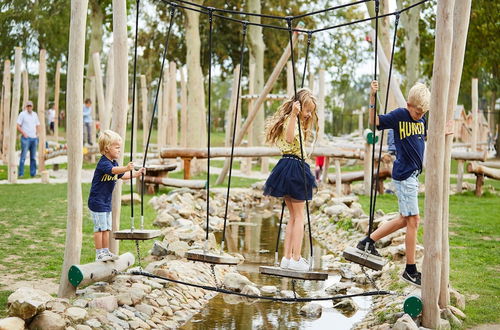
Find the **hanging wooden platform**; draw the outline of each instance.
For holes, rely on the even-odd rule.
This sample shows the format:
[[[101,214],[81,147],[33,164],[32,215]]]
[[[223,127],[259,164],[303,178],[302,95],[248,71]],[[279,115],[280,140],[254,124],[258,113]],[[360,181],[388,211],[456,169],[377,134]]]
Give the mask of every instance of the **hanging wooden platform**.
[[[113,232],[113,237],[118,240],[149,240],[157,237],[161,235],[161,230],[153,230],[135,229],[132,231],[129,229],[125,230],[122,230]]]
[[[283,277],[298,279],[305,280],[313,280],[322,281],[328,279],[328,274],[320,272],[312,271],[297,271],[289,269],[284,269],[279,267],[269,266],[260,266],[258,271],[262,274]]]
[[[238,265],[239,259],[228,255],[208,252],[206,252],[201,249],[196,250],[191,250],[185,253],[185,256],[188,260],[209,263],[213,264],[230,265]]]
[[[375,256],[371,254],[353,247],[349,247],[344,250],[343,255],[345,259],[363,266],[376,270],[381,270],[386,263],[386,261],[384,258]]]

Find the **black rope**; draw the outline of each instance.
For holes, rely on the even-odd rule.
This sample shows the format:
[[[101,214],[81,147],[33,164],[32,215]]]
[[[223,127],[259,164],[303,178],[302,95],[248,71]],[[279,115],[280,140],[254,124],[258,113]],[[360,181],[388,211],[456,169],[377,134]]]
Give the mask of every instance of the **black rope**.
[[[307,189],[306,174],[305,169],[306,165],[305,160],[303,148],[301,127],[300,120],[300,112],[297,116],[298,129],[299,133],[299,141],[301,153],[301,161],[304,183],[304,188],[306,207],[306,211],[308,224],[309,234],[310,252],[311,260],[312,262],[313,252],[313,248],[311,228],[310,222],[309,205],[307,198]],[[290,16],[287,20],[287,24],[289,29],[289,36],[291,57],[292,67],[292,72],[294,92],[294,100],[297,100],[297,89],[295,77],[295,63],[293,45],[292,19]],[[305,72],[307,65],[307,59],[306,57],[304,72]],[[309,48],[310,39],[308,41],[308,46]]]
[[[245,41],[247,33],[248,24],[244,23],[243,26],[243,33],[240,51],[240,67],[238,76],[237,93],[235,109],[233,125],[232,138],[231,153],[230,158],[229,171],[227,191],[225,209],[223,230],[222,237],[221,250],[224,250],[224,245],[226,226],[228,210],[229,199],[231,183],[232,173],[232,167],[233,163],[235,142],[236,134],[236,130],[238,115],[238,110],[240,95],[240,90],[242,75],[243,68],[244,50]]]
[[[372,130],[373,138],[372,153],[371,160],[370,193],[370,208],[369,223],[368,236],[370,236],[372,230],[374,214],[374,210],[375,206],[373,202],[373,193],[374,165],[375,151],[376,127],[377,105],[377,92],[375,92],[375,101],[373,107],[373,114],[374,114]],[[377,79],[377,67],[378,53],[377,55],[378,47],[378,24],[379,4],[379,0],[375,0],[375,12],[376,16],[375,25],[374,52],[375,50],[374,59],[374,77],[373,81]],[[371,113],[371,111],[368,112]]]
[[[210,139],[211,133],[210,135],[211,109],[211,81],[212,75],[211,71],[212,63],[212,45],[213,23],[213,15],[212,8],[210,8],[209,23],[209,69],[208,92],[208,107],[207,130],[207,181],[206,188],[207,186],[206,206],[207,210],[206,211],[206,242],[208,241],[209,229],[209,224],[210,202],[210,194],[209,196],[210,188],[210,145],[211,147]]]
[[[373,0],[361,0],[351,3],[349,3],[332,7],[321,10],[315,11],[312,12],[299,15],[293,16],[293,19],[297,19],[314,15],[322,13],[325,13],[330,11],[344,8],[353,6],[367,2],[371,1]]]
[[[398,294],[390,291],[370,291],[357,294],[343,295],[334,296],[328,297],[305,297],[283,298],[264,296],[245,294],[238,292],[232,291],[225,289],[213,287],[205,285],[198,284],[186,282],[156,275],[149,273],[141,271],[132,271],[131,274],[134,275],[139,275],[151,278],[155,278],[167,281],[178,284],[194,287],[205,290],[210,291],[227,294],[235,295],[248,298],[257,299],[267,300],[279,302],[304,302],[321,301],[336,300],[355,297],[364,296],[389,295],[396,295]]]
[[[390,91],[391,77],[392,75],[393,61],[395,49],[396,37],[400,16],[398,13],[395,20],[395,27],[393,36],[393,40],[391,52],[391,56],[388,75],[388,79],[387,88],[385,96],[384,113],[385,114],[387,113],[388,101]],[[379,181],[379,177],[381,158],[383,141],[384,137],[384,130],[382,130],[379,150],[378,157],[377,172],[376,170],[375,188],[373,202],[373,209],[372,211],[373,215],[370,215],[370,219],[373,221],[377,196]],[[369,235],[371,234],[372,224],[370,224]],[[372,158],[372,163],[374,161]]]
[[[284,211],[285,205],[285,201],[283,198],[282,205],[282,206],[280,218],[279,228],[277,236],[276,244],[275,249],[275,263],[277,266],[278,262],[278,255],[279,245],[280,235],[282,226]]]
[[[151,117],[147,140],[144,153],[143,163],[142,167],[146,167],[146,162],[151,136],[155,115],[157,109],[159,93],[161,86],[162,77],[168,48],[171,30],[173,25],[176,7],[174,3],[170,8],[170,21],[167,33],[164,50],[159,78],[154,101],[153,111]],[[144,213],[144,193],[145,189],[144,172],[141,177],[142,181],[141,190],[141,217]]]
[[[305,62],[304,67],[301,84],[301,88],[304,88],[305,79],[306,75],[309,54],[311,41],[312,37],[312,32],[309,32],[307,36],[307,44],[305,58]]]
[[[131,119],[132,130],[131,134],[130,155],[130,163],[133,159],[134,131],[135,111],[136,83],[137,59],[138,31],[139,11],[140,0],[136,0],[136,12],[135,29],[134,52],[133,78],[132,104]],[[133,174],[134,168],[130,172],[130,178],[131,210],[131,230],[135,229],[134,228],[134,212],[133,179]],[[141,218],[143,215],[141,212]]]

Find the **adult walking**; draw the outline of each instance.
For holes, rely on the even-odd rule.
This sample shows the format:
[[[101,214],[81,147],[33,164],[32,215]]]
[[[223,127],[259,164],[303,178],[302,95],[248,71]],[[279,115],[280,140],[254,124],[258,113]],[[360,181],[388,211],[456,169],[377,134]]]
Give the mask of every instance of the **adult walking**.
[[[30,155],[30,173],[31,177],[35,177],[37,168],[36,159],[36,155],[38,143],[38,137],[40,126],[39,119],[37,113],[33,111],[33,105],[32,101],[27,101],[25,108],[19,115],[17,121],[17,130],[22,134],[21,139],[21,153],[18,173],[20,178],[24,176],[24,166],[26,155],[29,149]]]

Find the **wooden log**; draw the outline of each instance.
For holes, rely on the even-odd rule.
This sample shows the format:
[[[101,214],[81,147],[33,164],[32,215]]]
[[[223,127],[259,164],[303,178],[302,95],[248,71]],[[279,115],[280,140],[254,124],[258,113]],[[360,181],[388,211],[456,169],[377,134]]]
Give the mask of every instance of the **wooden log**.
[[[136,155],[137,151],[137,142],[138,138],[137,134],[139,117],[138,114],[139,114],[138,103],[138,89],[136,85],[135,92],[135,97],[133,101],[134,102],[133,106],[134,112],[134,116],[133,114],[134,120],[132,129],[133,131],[133,140],[131,140],[132,146],[132,155]],[[132,112],[132,106],[129,111]]]
[[[187,91],[187,86],[185,77],[184,70],[183,68],[180,69],[181,77],[181,116],[180,114],[181,120],[181,130],[180,135],[181,139],[180,144],[181,147],[187,147]]]
[[[470,162],[467,166],[467,172],[476,174],[477,175],[484,175],[489,178],[497,180],[500,180],[500,169],[487,167],[488,166],[481,165],[474,162]]]
[[[0,94],[0,159],[3,159],[3,146],[4,132],[3,128],[4,118],[4,111],[3,111],[5,88],[5,76],[2,81],[1,89]]]
[[[480,162],[479,165],[495,168],[500,169],[500,162],[496,161],[486,161],[484,162]]]
[[[287,62],[286,73],[286,79],[287,95],[289,98],[293,96],[294,94],[294,82],[293,75],[292,62],[290,61]]]
[[[66,98],[68,127],[71,127],[72,133],[68,137],[68,166],[67,221],[64,259],[58,293],[58,297],[68,297],[75,294],[75,287],[70,284],[67,274],[71,265],[80,263],[80,256],[82,241],[82,199],[81,176],[82,158],[81,149],[83,142],[83,118],[81,113],[83,101],[83,80],[85,45],[85,34],[88,0],[72,0],[71,5],[71,19],[70,24],[67,81],[67,93]]]
[[[177,71],[175,62],[171,60],[169,68],[169,95],[168,99],[169,103],[168,111],[168,121],[169,127],[168,132],[168,139],[167,144],[170,146],[178,146],[178,127],[177,100],[177,86],[176,75]]]
[[[67,273],[68,281],[75,287],[83,287],[96,282],[109,280],[119,273],[124,271],[135,264],[135,258],[133,254],[128,252],[119,256],[118,260],[108,261],[105,262],[99,261],[87,264],[79,265],[72,265]]]
[[[207,252],[199,249],[191,250],[185,253],[185,257],[189,260],[213,264],[230,265],[236,265],[239,263],[239,259],[227,254],[223,254]]]
[[[107,109],[104,94],[103,82],[101,65],[100,56],[98,52],[93,54],[93,59],[95,75],[95,80],[97,99],[99,118],[101,125],[101,131],[109,129],[110,121],[110,116]],[[92,105],[94,108],[95,106],[93,103]]]
[[[10,122],[11,96],[11,81],[10,64],[10,60],[4,60],[3,87],[3,92],[4,94],[2,99],[3,105],[4,120],[3,121],[3,130],[2,153],[4,163],[7,163],[9,158],[9,151],[11,134],[10,129]]]
[[[482,188],[484,184],[484,175],[478,174],[476,174],[475,194],[475,196],[480,197],[482,194]]]
[[[112,129],[122,137],[122,141],[126,141],[126,130],[128,103],[128,59],[127,14],[126,1],[122,0],[113,0],[113,60],[113,72],[115,81],[113,93],[113,114]],[[112,227],[113,231],[117,231],[120,227],[121,205],[122,185],[122,181],[118,180],[113,191],[112,202],[112,214],[113,220]],[[118,254],[119,248],[118,240],[110,239],[110,249],[113,253]],[[118,159],[118,164],[123,164],[123,152]],[[127,147],[124,142],[123,151]]]
[[[342,190],[341,175],[341,171],[340,160],[336,159],[335,161],[336,173],[336,189],[337,197],[341,197],[342,195]]]
[[[148,112],[148,99],[147,95],[148,93],[145,75],[140,75],[140,79],[141,87],[140,89],[141,93],[141,108],[142,118],[143,140],[143,151],[145,147],[147,142],[150,123],[150,116]]]
[[[365,175],[366,175],[364,171],[356,171],[352,172],[347,172],[341,173],[340,178],[342,184],[350,184],[355,181],[361,181],[365,179]],[[381,167],[379,174],[379,179],[385,179],[389,177],[391,177],[391,173],[389,169],[382,169]],[[336,185],[337,179],[337,175],[330,174],[329,176],[328,174],[328,182],[331,183],[335,183]],[[368,178],[369,180],[371,176],[368,172]]]
[[[54,138],[56,142],[58,142],[59,134],[58,135],[59,119],[59,105],[60,83],[60,77],[61,65],[61,61],[58,61],[56,65],[55,80],[54,101],[55,118],[54,119]]]
[[[375,256],[367,252],[358,249],[354,247],[347,247],[343,253],[343,257],[347,260],[354,262],[362,266],[365,266],[375,270],[381,270],[384,266],[386,264],[386,260],[384,258]]]
[[[457,176],[456,191],[460,193],[461,192],[462,192],[463,179],[464,167],[464,160],[458,160],[457,163]]]
[[[21,106],[24,107],[28,101],[29,99],[29,75],[27,71],[28,70],[23,70],[22,73],[22,81],[23,87],[22,85],[23,93],[23,101]]]
[[[321,181],[323,182],[327,182],[328,178],[328,173],[330,162],[330,157],[326,156],[322,175]]]
[[[451,153],[451,158],[454,159],[459,160],[480,161],[485,161],[487,158],[487,152],[486,150],[473,152],[463,151],[452,150]]]
[[[478,79],[476,78],[472,78],[472,97],[471,95],[472,101],[472,132],[471,147],[471,151],[477,151],[478,133]]]
[[[371,183],[372,162],[371,158],[372,148],[373,146],[367,143],[365,143],[364,158],[364,191],[365,195],[370,195]]]
[[[312,271],[297,271],[290,269],[284,269],[279,267],[269,266],[260,266],[259,271],[261,274],[298,279],[305,280],[315,280],[322,281],[328,279],[328,273]]]
[[[46,139],[45,110],[46,106],[45,102],[46,96],[46,50],[41,48],[39,56],[39,76],[38,95],[37,110],[40,123],[39,138],[38,150],[39,172],[45,171],[45,143]]]
[[[114,47],[112,43],[108,55],[106,70],[106,79],[105,102],[105,115],[106,115],[104,124],[101,121],[101,130],[109,129],[111,122],[111,115],[113,111],[113,105],[114,91],[115,81],[114,76],[115,78],[114,67]]]
[[[147,183],[163,184],[161,185],[176,187],[183,187],[195,189],[204,189],[206,186],[206,181],[204,180],[186,180],[182,179],[164,178],[159,177],[145,176],[143,180]]]
[[[95,110],[96,98],[96,90],[95,77],[93,76],[91,77],[90,78],[90,98],[92,106],[91,107],[91,118],[93,118],[93,122],[91,124],[91,133],[90,131],[91,136],[90,137],[92,145],[95,146],[96,144],[96,114]],[[96,160],[95,157],[95,153],[90,153],[90,161],[94,164]]]
[[[9,158],[8,179],[10,183],[17,183],[18,167],[16,151],[17,129],[17,121],[19,110],[21,83],[22,47],[15,47],[15,67],[12,100],[11,112],[10,117],[10,127],[9,154]]]
[[[317,110],[318,118],[318,136],[317,143],[321,145],[323,143],[324,139],[325,116],[325,70],[320,68],[319,75],[319,85]]]

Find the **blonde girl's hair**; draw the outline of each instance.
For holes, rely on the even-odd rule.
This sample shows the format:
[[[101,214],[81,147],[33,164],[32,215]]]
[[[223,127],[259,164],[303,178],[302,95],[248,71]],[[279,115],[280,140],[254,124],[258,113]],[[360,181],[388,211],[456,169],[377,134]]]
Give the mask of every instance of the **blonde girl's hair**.
[[[408,96],[408,103],[414,106],[420,110],[425,114],[430,108],[430,92],[428,88],[422,83],[416,83],[410,90]]]
[[[267,121],[266,128],[266,141],[270,143],[275,143],[282,134],[284,127],[284,122],[288,119],[292,112],[294,102],[299,101],[302,106],[307,102],[312,102],[314,105],[314,109],[310,117],[303,124],[301,121],[301,128],[304,133],[303,138],[306,142],[311,135],[313,125],[315,128],[317,137],[318,129],[317,104],[316,99],[310,90],[306,88],[302,88],[297,91],[297,97],[292,97],[287,100],[280,106],[275,114]]]
[[[99,134],[98,140],[99,148],[101,154],[105,154],[108,150],[112,144],[119,143],[123,142],[121,136],[117,133],[111,130],[105,130]]]

